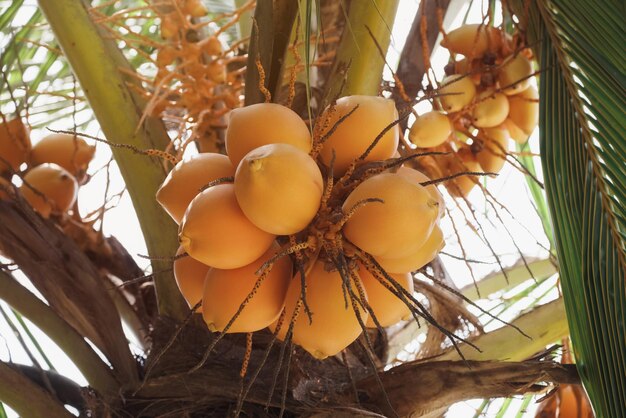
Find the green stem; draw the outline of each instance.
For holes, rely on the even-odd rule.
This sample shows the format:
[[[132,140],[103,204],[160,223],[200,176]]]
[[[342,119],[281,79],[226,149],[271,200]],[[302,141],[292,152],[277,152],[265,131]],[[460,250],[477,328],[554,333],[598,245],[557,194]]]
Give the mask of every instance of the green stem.
[[[252,23],[252,15],[250,11],[246,11],[246,12],[242,14],[238,22],[237,22],[239,33],[238,39],[242,39],[251,35]],[[247,4],[249,0],[234,0],[235,7],[238,9],[242,7]]]
[[[164,149],[170,140],[161,121],[157,117],[148,116],[142,120],[145,102],[129,88],[127,84],[136,82],[121,71],[134,72],[115,44],[114,40],[105,37],[90,17],[86,2],[79,0],[39,0],[39,5],[46,17],[64,53],[79,81],[107,139],[113,143],[131,145],[140,149]],[[154,196],[166,173],[160,161],[119,148],[112,147],[112,151],[130,194],[152,261],[153,272],[169,269],[171,262],[162,259],[174,255],[178,246],[176,225],[156,203]],[[154,279],[161,314],[182,320],[188,310],[171,274],[157,274]]]
[[[326,97],[326,101],[329,102],[338,96],[344,96],[357,94],[370,95],[377,95],[380,87],[385,60],[378,49],[376,43],[380,46],[383,54],[387,52],[391,38],[391,31],[395,18],[399,0],[389,0],[384,2],[369,0],[351,2],[345,29],[339,46],[329,81]]]
[[[466,344],[460,344],[460,350],[467,360],[495,360],[520,361],[529,357],[544,349],[548,345],[558,341],[569,334],[563,299],[559,299],[538,307],[514,320],[512,324],[524,331],[531,339],[524,336],[511,326],[505,326],[494,331],[482,335],[470,341],[480,348],[482,353]],[[451,350],[437,358],[443,360],[457,360],[461,358],[456,350]]]
[[[533,395],[526,395],[522,403],[519,408],[518,412],[515,417],[516,418],[522,418],[526,415],[526,411],[527,409],[534,397]]]
[[[78,333],[49,307],[19,283],[10,275],[0,270],[0,297],[21,314],[27,318],[53,340],[75,364],[93,388],[104,394],[115,394],[120,386],[113,376],[109,368],[89,345],[82,336]]]
[[[39,418],[43,417],[52,418],[73,418],[74,416],[67,411],[64,406],[52,397],[51,394],[45,391],[39,386],[4,362],[0,362],[0,400],[16,411],[23,418]]]

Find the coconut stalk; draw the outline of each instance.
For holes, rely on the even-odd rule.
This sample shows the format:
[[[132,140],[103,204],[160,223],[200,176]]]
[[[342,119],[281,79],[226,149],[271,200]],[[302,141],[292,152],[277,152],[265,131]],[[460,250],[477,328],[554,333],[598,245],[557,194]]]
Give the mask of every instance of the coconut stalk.
[[[358,94],[365,95],[378,95],[385,63],[384,57],[390,44],[391,32],[395,18],[399,0],[390,0],[382,2],[376,2],[372,0],[350,2],[348,17],[329,79],[325,96],[327,103],[338,97]],[[376,44],[381,48],[380,52]]]
[[[256,5],[248,55],[245,88],[245,106],[266,101],[266,93],[274,99],[280,87],[280,78],[285,61],[286,54],[298,9],[298,2],[290,0],[259,0]],[[262,67],[263,72],[262,77],[258,65]],[[261,84],[267,91],[261,91]]]
[[[90,104],[107,139],[113,143],[133,146],[139,149],[164,149],[170,140],[160,119],[149,115],[142,119],[146,101],[131,91],[127,84],[136,82],[122,71],[133,73],[134,71],[112,40],[107,38],[90,17],[87,3],[80,0],[40,0],[39,5],[46,17]],[[155,194],[166,174],[160,160],[136,154],[126,149],[112,147],[111,149],[123,177],[137,215],[150,256],[154,257],[151,262],[155,275],[154,279],[160,313],[182,320],[188,309],[176,286],[171,273],[158,273],[171,268],[171,263],[161,258],[174,256],[177,246],[177,226],[155,202]]]

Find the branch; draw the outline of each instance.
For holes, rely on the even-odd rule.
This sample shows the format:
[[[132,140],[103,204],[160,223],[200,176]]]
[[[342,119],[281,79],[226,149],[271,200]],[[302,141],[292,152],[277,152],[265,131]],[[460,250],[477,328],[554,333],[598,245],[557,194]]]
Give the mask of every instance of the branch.
[[[129,385],[138,381],[137,363],[129,349],[118,312],[105,287],[104,282],[98,271],[76,244],[54,225],[38,216],[22,199],[15,203],[0,201],[0,241],[7,256],[15,262],[40,292],[55,312],[68,323],[81,335],[89,340],[100,349],[110,362],[119,381]]]
[[[367,394],[371,402],[388,416],[421,416],[433,410],[437,410],[463,400],[482,398],[508,397],[512,395],[541,392],[547,389],[546,383],[580,383],[574,365],[565,365],[544,361],[511,362],[443,361],[430,361],[406,363],[379,374],[394,411],[390,411],[378,385],[372,376],[357,383],[357,387]]]
[[[425,13],[425,19],[428,24],[426,32],[427,44],[431,52],[439,35],[439,28],[437,24],[437,8],[439,8],[442,14],[446,13],[450,0],[426,1],[421,1],[410,30],[401,53],[396,74],[403,84],[407,95],[411,98],[415,98],[422,87],[422,81],[425,74],[426,68],[422,51],[421,34],[422,27],[421,22],[422,13]],[[394,94],[397,100],[401,98]]]
[[[72,380],[56,372],[49,370],[45,370],[25,365],[12,363],[8,365],[15,370],[18,371],[45,390],[49,393],[52,389],[51,395],[55,396],[61,403],[72,406],[81,411],[85,409],[86,405],[86,401],[82,394],[83,388]]]
[[[157,117],[148,116],[141,122],[145,105],[144,101],[129,89],[130,77],[122,75],[120,68],[134,72],[113,41],[106,38],[90,18],[86,2],[79,0],[39,0],[39,6],[44,13],[65,55],[78,79],[107,139],[111,142],[135,146],[140,149],[164,149],[170,140],[161,121]],[[149,254],[154,258],[174,255],[178,246],[176,225],[155,201],[155,193],[165,177],[164,169],[158,160],[132,153],[113,146],[112,152],[119,167],[130,195],[145,239]],[[155,277],[155,285],[161,313],[179,319],[183,319],[188,309],[177,288],[172,274],[160,274]],[[152,260],[153,271],[162,271],[172,266],[162,260]]]
[[[551,302],[533,309],[529,312],[518,317],[510,324],[520,328],[533,339],[531,340],[521,334],[511,326],[505,326],[494,331],[479,336],[469,341],[481,348],[481,352],[462,343],[459,347],[466,360],[496,360],[517,361],[525,359],[543,350],[547,346],[569,335],[569,330],[566,317],[563,299],[559,298]],[[459,353],[453,350],[443,354],[438,360],[460,360]]]
[[[0,400],[16,411],[23,418],[39,418],[43,417],[54,418],[75,418],[66,409],[45,390],[18,371],[13,368],[7,363],[0,362]]]
[[[39,328],[58,345],[74,363],[85,377],[91,386],[103,394],[115,394],[120,385],[115,380],[109,368],[92,349],[82,336],[77,333],[71,326],[60,317],[48,306],[27,289],[20,284],[8,273],[0,270],[0,297]]]

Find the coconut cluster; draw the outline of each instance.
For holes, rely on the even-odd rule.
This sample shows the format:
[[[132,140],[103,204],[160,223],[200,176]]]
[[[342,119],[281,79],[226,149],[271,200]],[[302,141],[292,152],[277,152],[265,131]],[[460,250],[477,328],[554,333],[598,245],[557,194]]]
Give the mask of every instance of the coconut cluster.
[[[30,131],[19,117],[0,124],[0,184],[5,187],[0,188],[0,198],[8,198],[11,191],[11,185],[10,178],[26,164],[27,168],[22,177],[23,181],[20,191],[25,200],[44,218],[48,218],[52,215],[59,216],[70,210],[76,201],[79,186],[85,181],[87,168],[95,153],[95,146],[89,145],[82,139],[69,134],[52,134],[43,138],[32,147],[30,137]]]
[[[317,120],[312,134],[303,120],[289,108],[271,102],[253,105],[231,111],[225,141],[227,154],[201,153],[178,163],[169,174],[157,194],[157,200],[179,225],[180,257],[174,262],[174,274],[180,290],[190,306],[198,306],[209,329],[225,333],[257,331],[268,327],[281,339],[289,338],[319,359],[335,355],[356,339],[364,327],[389,326],[411,315],[412,273],[431,261],[443,246],[443,237],[438,225],[443,206],[442,198],[434,185],[422,186],[430,178],[392,158],[397,148],[399,133],[395,124],[398,113],[392,100],[380,97],[351,96],[340,99],[327,108]]]
[[[409,133],[409,140],[418,147],[436,149],[452,153],[436,159],[432,158],[421,166],[432,177],[445,177],[464,172],[483,172],[496,173],[502,170],[511,139],[523,144],[538,124],[538,92],[531,84],[534,72],[532,62],[532,51],[527,48],[515,47],[519,41],[497,28],[478,24],[468,24],[454,30],[445,36],[441,45],[449,50],[454,59],[445,67],[446,75],[439,85],[433,111],[418,116]],[[477,182],[473,177],[459,177],[444,184],[452,196],[467,196]],[[455,60],[461,54],[463,58]]]
[[[184,0],[176,3],[159,5],[153,9],[160,19],[160,33],[163,40],[157,45],[155,61],[157,72],[145,94],[150,98],[147,110],[157,117],[165,112],[176,117],[166,119],[172,131],[186,132],[191,127],[188,137],[179,136],[174,142],[180,141],[183,149],[185,143],[193,141],[205,152],[217,152],[222,149],[223,144],[216,132],[216,127],[224,124],[222,117],[231,109],[240,106],[240,94],[242,87],[242,76],[237,63],[238,59],[229,47],[217,37],[222,31],[215,22],[211,23],[212,30],[207,32],[205,16],[209,13],[200,0]],[[236,11],[231,24],[235,22],[242,11]],[[228,63],[233,63],[229,72]]]

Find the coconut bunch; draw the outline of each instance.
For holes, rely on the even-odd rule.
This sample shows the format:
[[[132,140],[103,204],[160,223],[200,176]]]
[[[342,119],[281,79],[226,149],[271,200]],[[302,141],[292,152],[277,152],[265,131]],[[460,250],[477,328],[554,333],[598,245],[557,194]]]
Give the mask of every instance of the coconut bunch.
[[[239,96],[243,85],[241,71],[235,67],[229,72],[227,64],[241,59],[227,50],[219,39],[220,29],[207,34],[207,21],[201,18],[206,17],[208,12],[200,0],[186,0],[166,2],[152,8],[160,19],[160,33],[163,40],[157,45],[155,61],[157,72],[145,94],[150,99],[148,111],[156,117],[166,113],[165,120],[171,128],[179,133],[178,141],[181,154],[185,144],[194,140],[203,151],[216,152],[222,148],[223,143],[216,132],[214,127],[224,125],[223,116],[230,110],[241,105]],[[232,22],[236,21],[240,14],[235,12]]]
[[[87,178],[87,168],[95,153],[95,146],[89,145],[81,138],[68,134],[51,134],[41,139],[35,146],[31,146],[30,131],[19,117],[0,123],[0,183],[4,186],[0,192],[0,198],[8,198],[11,192],[10,181],[13,174],[19,172],[23,180],[20,191],[25,200],[43,217],[60,216],[68,212],[75,204],[79,187]],[[25,164],[25,170],[21,171]]]
[[[181,161],[172,169],[157,194],[157,200],[179,225],[180,246],[174,268],[176,281],[189,306],[198,306],[209,329],[223,333],[253,332],[269,327],[281,340],[290,339],[319,359],[335,355],[356,339],[366,327],[385,327],[407,318],[416,311],[411,272],[419,269],[432,260],[445,243],[438,225],[443,207],[442,199],[434,185],[422,186],[429,178],[412,168],[402,167],[402,159],[392,158],[398,145],[397,112],[393,101],[382,97],[351,96],[338,99],[318,117],[312,135],[304,121],[289,108],[277,104],[265,103],[232,110],[226,133],[226,155],[202,153]]]
[[[449,155],[432,159],[422,167],[431,176],[446,177],[465,172],[481,172],[498,173],[504,165],[511,139],[521,143],[525,142],[538,124],[538,91],[530,84],[533,77],[532,53],[529,48],[516,46],[520,41],[497,28],[478,24],[467,24],[445,35],[441,45],[450,51],[453,60],[445,67],[446,76],[440,81],[432,111],[419,115],[409,131],[409,140],[418,147],[446,151]],[[448,181],[444,184],[452,196],[466,197],[477,183],[475,178],[465,176]]]

